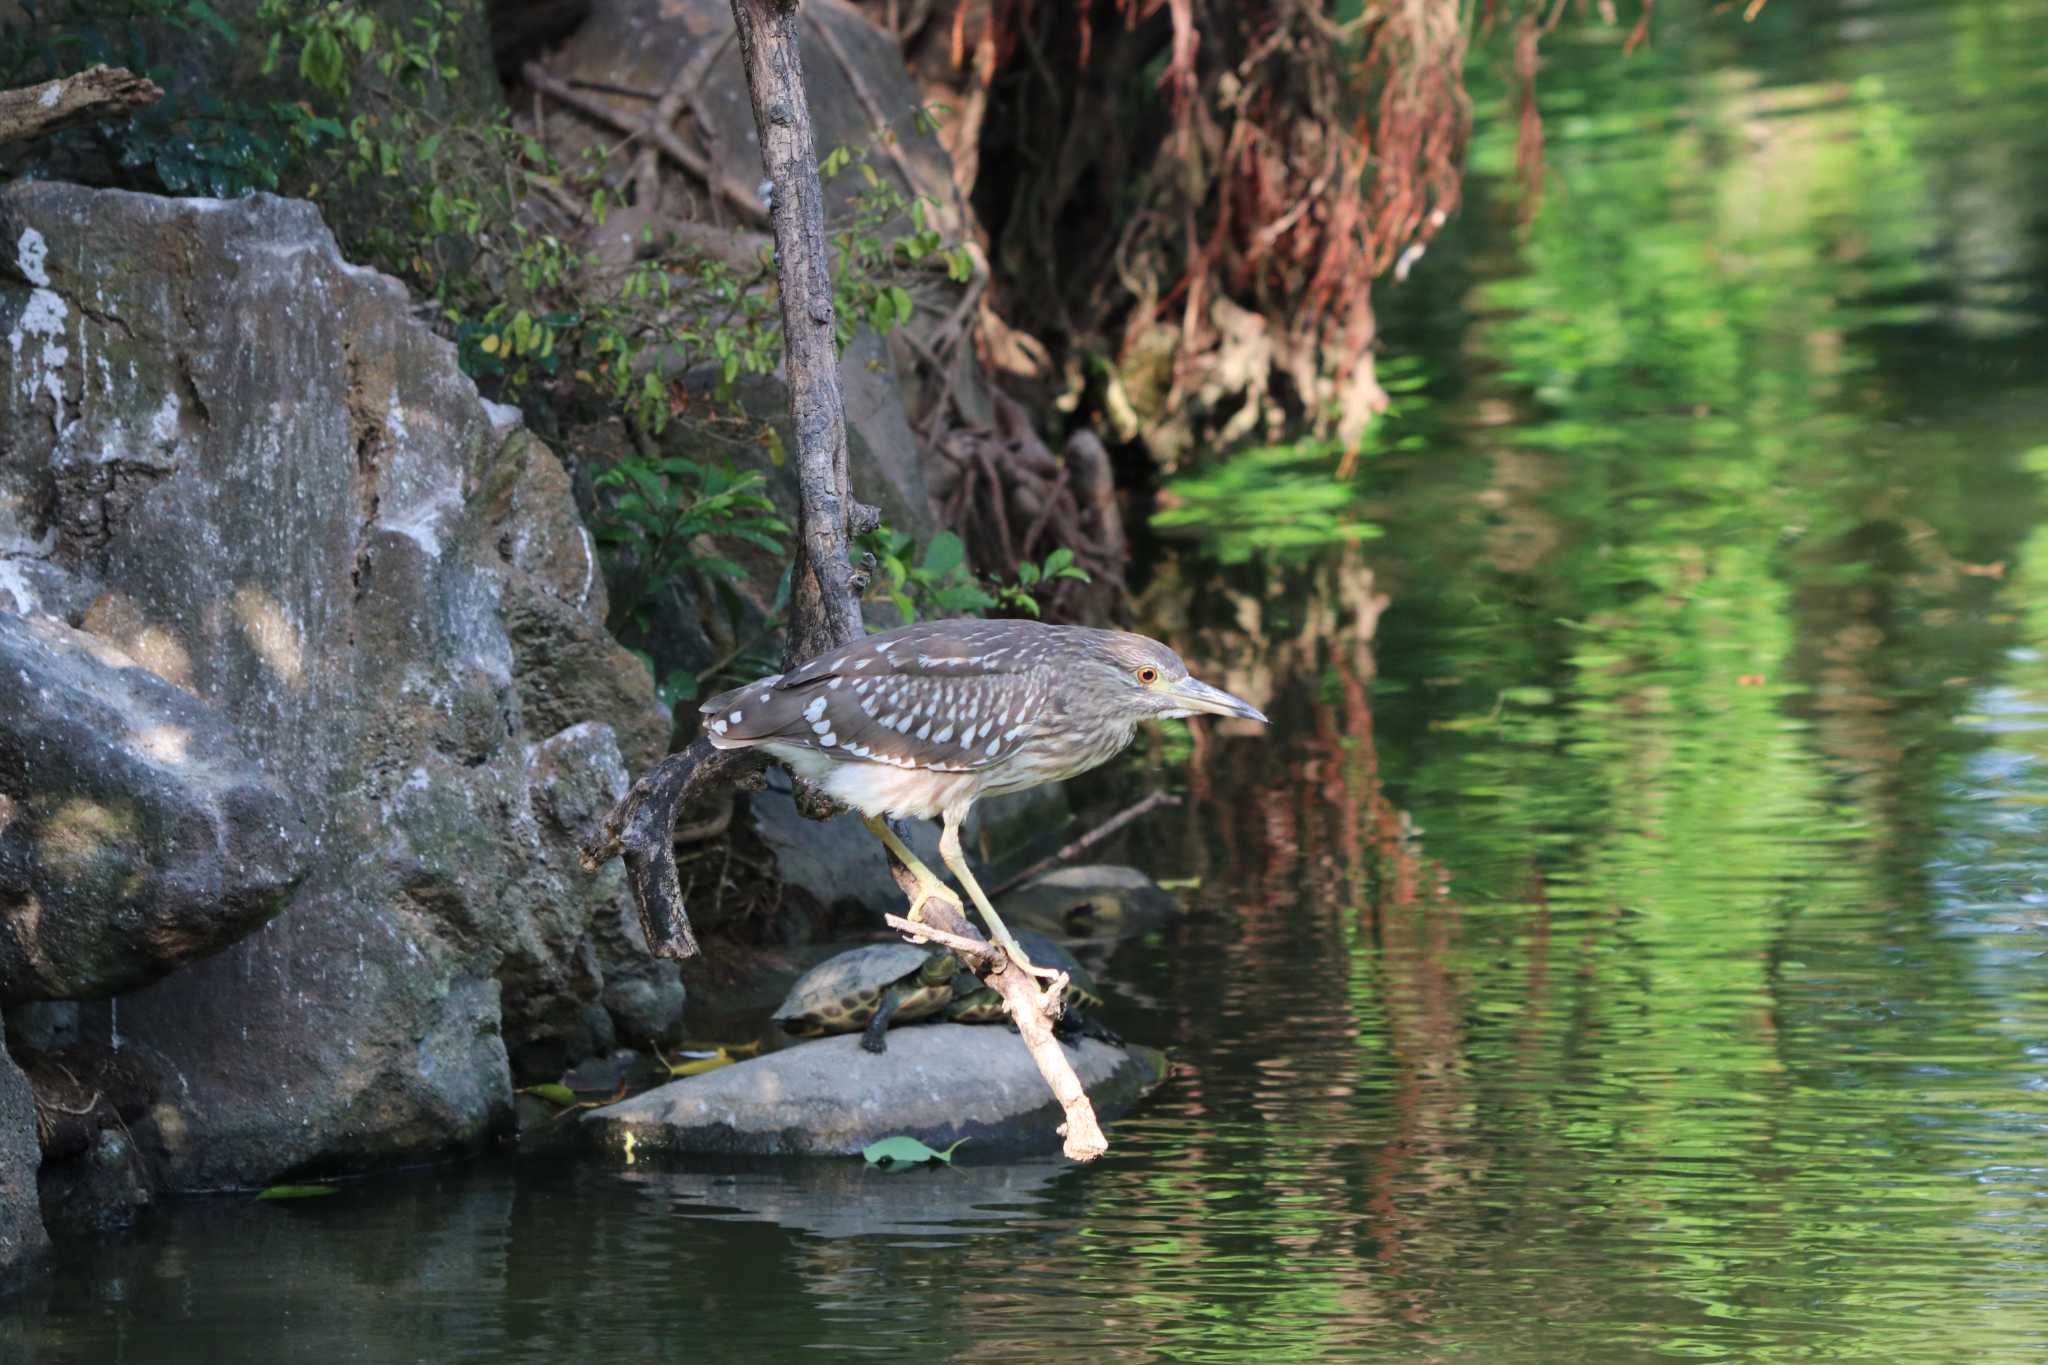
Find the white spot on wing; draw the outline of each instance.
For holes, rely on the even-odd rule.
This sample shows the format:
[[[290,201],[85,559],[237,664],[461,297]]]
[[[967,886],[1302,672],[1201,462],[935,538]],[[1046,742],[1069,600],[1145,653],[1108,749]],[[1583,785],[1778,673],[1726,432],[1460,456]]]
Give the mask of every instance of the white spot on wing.
[[[805,720],[814,722],[819,720],[827,706],[827,700],[822,694],[817,696],[804,708],[803,713]]]
[[[738,710],[733,710],[728,717],[729,722],[734,725],[739,725],[742,721],[742,713]]]
[[[723,720],[716,720],[711,723],[711,729],[715,732],[721,734],[726,733],[728,726],[727,722]]]
[[[950,722],[933,736],[934,742],[943,743],[950,741],[954,733],[954,725]]]
[[[824,720],[814,721],[811,727],[814,733],[821,736],[830,733],[833,728],[832,722]]]
[[[998,754],[1001,748],[1001,740],[999,739],[991,739],[986,747],[986,753],[991,756]]]
[[[836,736],[827,725],[824,731],[819,737],[818,743],[823,747],[834,747],[838,742]]]

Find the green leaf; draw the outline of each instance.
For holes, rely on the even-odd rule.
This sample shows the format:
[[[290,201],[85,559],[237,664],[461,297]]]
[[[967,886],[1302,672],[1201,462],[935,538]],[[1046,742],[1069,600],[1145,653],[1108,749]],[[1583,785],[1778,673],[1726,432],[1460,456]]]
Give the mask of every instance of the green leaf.
[[[944,578],[964,563],[965,547],[959,536],[952,531],[942,530],[935,534],[920,561],[920,567],[935,578]]]
[[[934,1149],[914,1137],[899,1135],[879,1140],[863,1149],[862,1156],[871,1165],[915,1164],[936,1160],[951,1163],[953,1151],[969,1139],[963,1137],[942,1151]]]
[[[523,1093],[528,1093],[554,1104],[565,1107],[578,1103],[575,1092],[568,1086],[557,1083],[545,1083],[525,1087]]]
[[[892,302],[896,320],[899,325],[910,322],[914,311],[914,303],[909,293],[902,286],[891,285],[888,290],[887,296]]]
[[[266,1188],[255,1197],[259,1200],[278,1200],[312,1198],[331,1195],[337,1192],[338,1187],[324,1184],[281,1184]]]
[[[220,16],[206,0],[187,0],[186,13],[190,18],[204,26],[212,29],[232,44],[240,41],[238,32]]]

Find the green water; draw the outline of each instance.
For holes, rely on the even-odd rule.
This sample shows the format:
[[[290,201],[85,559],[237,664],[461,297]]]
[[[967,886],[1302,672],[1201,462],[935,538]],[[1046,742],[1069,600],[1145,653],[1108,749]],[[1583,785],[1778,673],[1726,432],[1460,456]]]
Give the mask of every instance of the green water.
[[[1755,20],[1660,12],[1653,46],[1629,59],[1567,22],[1543,75],[1551,158],[1544,215],[1522,228],[1506,184],[1513,126],[1484,90],[1475,199],[1407,286],[1379,295],[1402,406],[1329,525],[1373,521],[1382,538],[1271,563],[1241,554],[1257,527],[1177,540],[1143,596],[1151,620],[1217,681],[1271,705],[1273,734],[1166,735],[1076,794],[1103,809],[1162,779],[1189,795],[1112,850],[1163,877],[1199,878],[1184,924],[1099,959],[1124,1034],[1173,1048],[1178,1072],[1092,1169],[1038,1161],[872,1177],[852,1161],[657,1172],[485,1166],[394,1178],[296,1206],[187,1201],[125,1243],[81,1250],[0,1324],[0,1358],[37,1362],[750,1359],[2035,1361],[2048,1357],[2048,287],[2048,9],[2033,0],[1771,0]],[[1289,498],[1294,541],[1326,498]]]

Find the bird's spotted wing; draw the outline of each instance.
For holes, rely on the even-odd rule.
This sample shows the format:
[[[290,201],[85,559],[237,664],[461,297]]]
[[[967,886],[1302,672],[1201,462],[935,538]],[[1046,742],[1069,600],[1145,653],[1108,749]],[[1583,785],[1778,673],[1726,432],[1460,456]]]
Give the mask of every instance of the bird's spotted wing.
[[[771,743],[815,750],[834,759],[956,772],[975,771],[1001,762],[1029,737],[1047,709],[1053,672],[1040,637],[1015,622],[927,622],[831,651],[787,674],[763,680],[715,697],[702,706],[713,745],[729,748]]]

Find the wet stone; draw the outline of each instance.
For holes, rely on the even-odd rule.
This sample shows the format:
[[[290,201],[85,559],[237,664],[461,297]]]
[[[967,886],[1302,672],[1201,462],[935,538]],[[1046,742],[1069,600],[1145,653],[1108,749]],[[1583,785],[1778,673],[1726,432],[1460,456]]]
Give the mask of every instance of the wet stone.
[[[820,1039],[668,1084],[584,1116],[583,1123],[604,1150],[624,1156],[629,1135],[634,1158],[663,1153],[849,1155],[884,1137],[905,1133],[938,1148],[968,1136],[979,1153],[1059,1151],[1062,1115],[1020,1039],[1008,1029],[952,1024],[922,1024],[890,1031],[886,1054],[867,1054],[854,1034]],[[1067,1056],[1105,1124],[1130,1109],[1163,1078],[1166,1066],[1164,1055],[1139,1045],[1121,1049],[1085,1038],[1067,1046]]]

